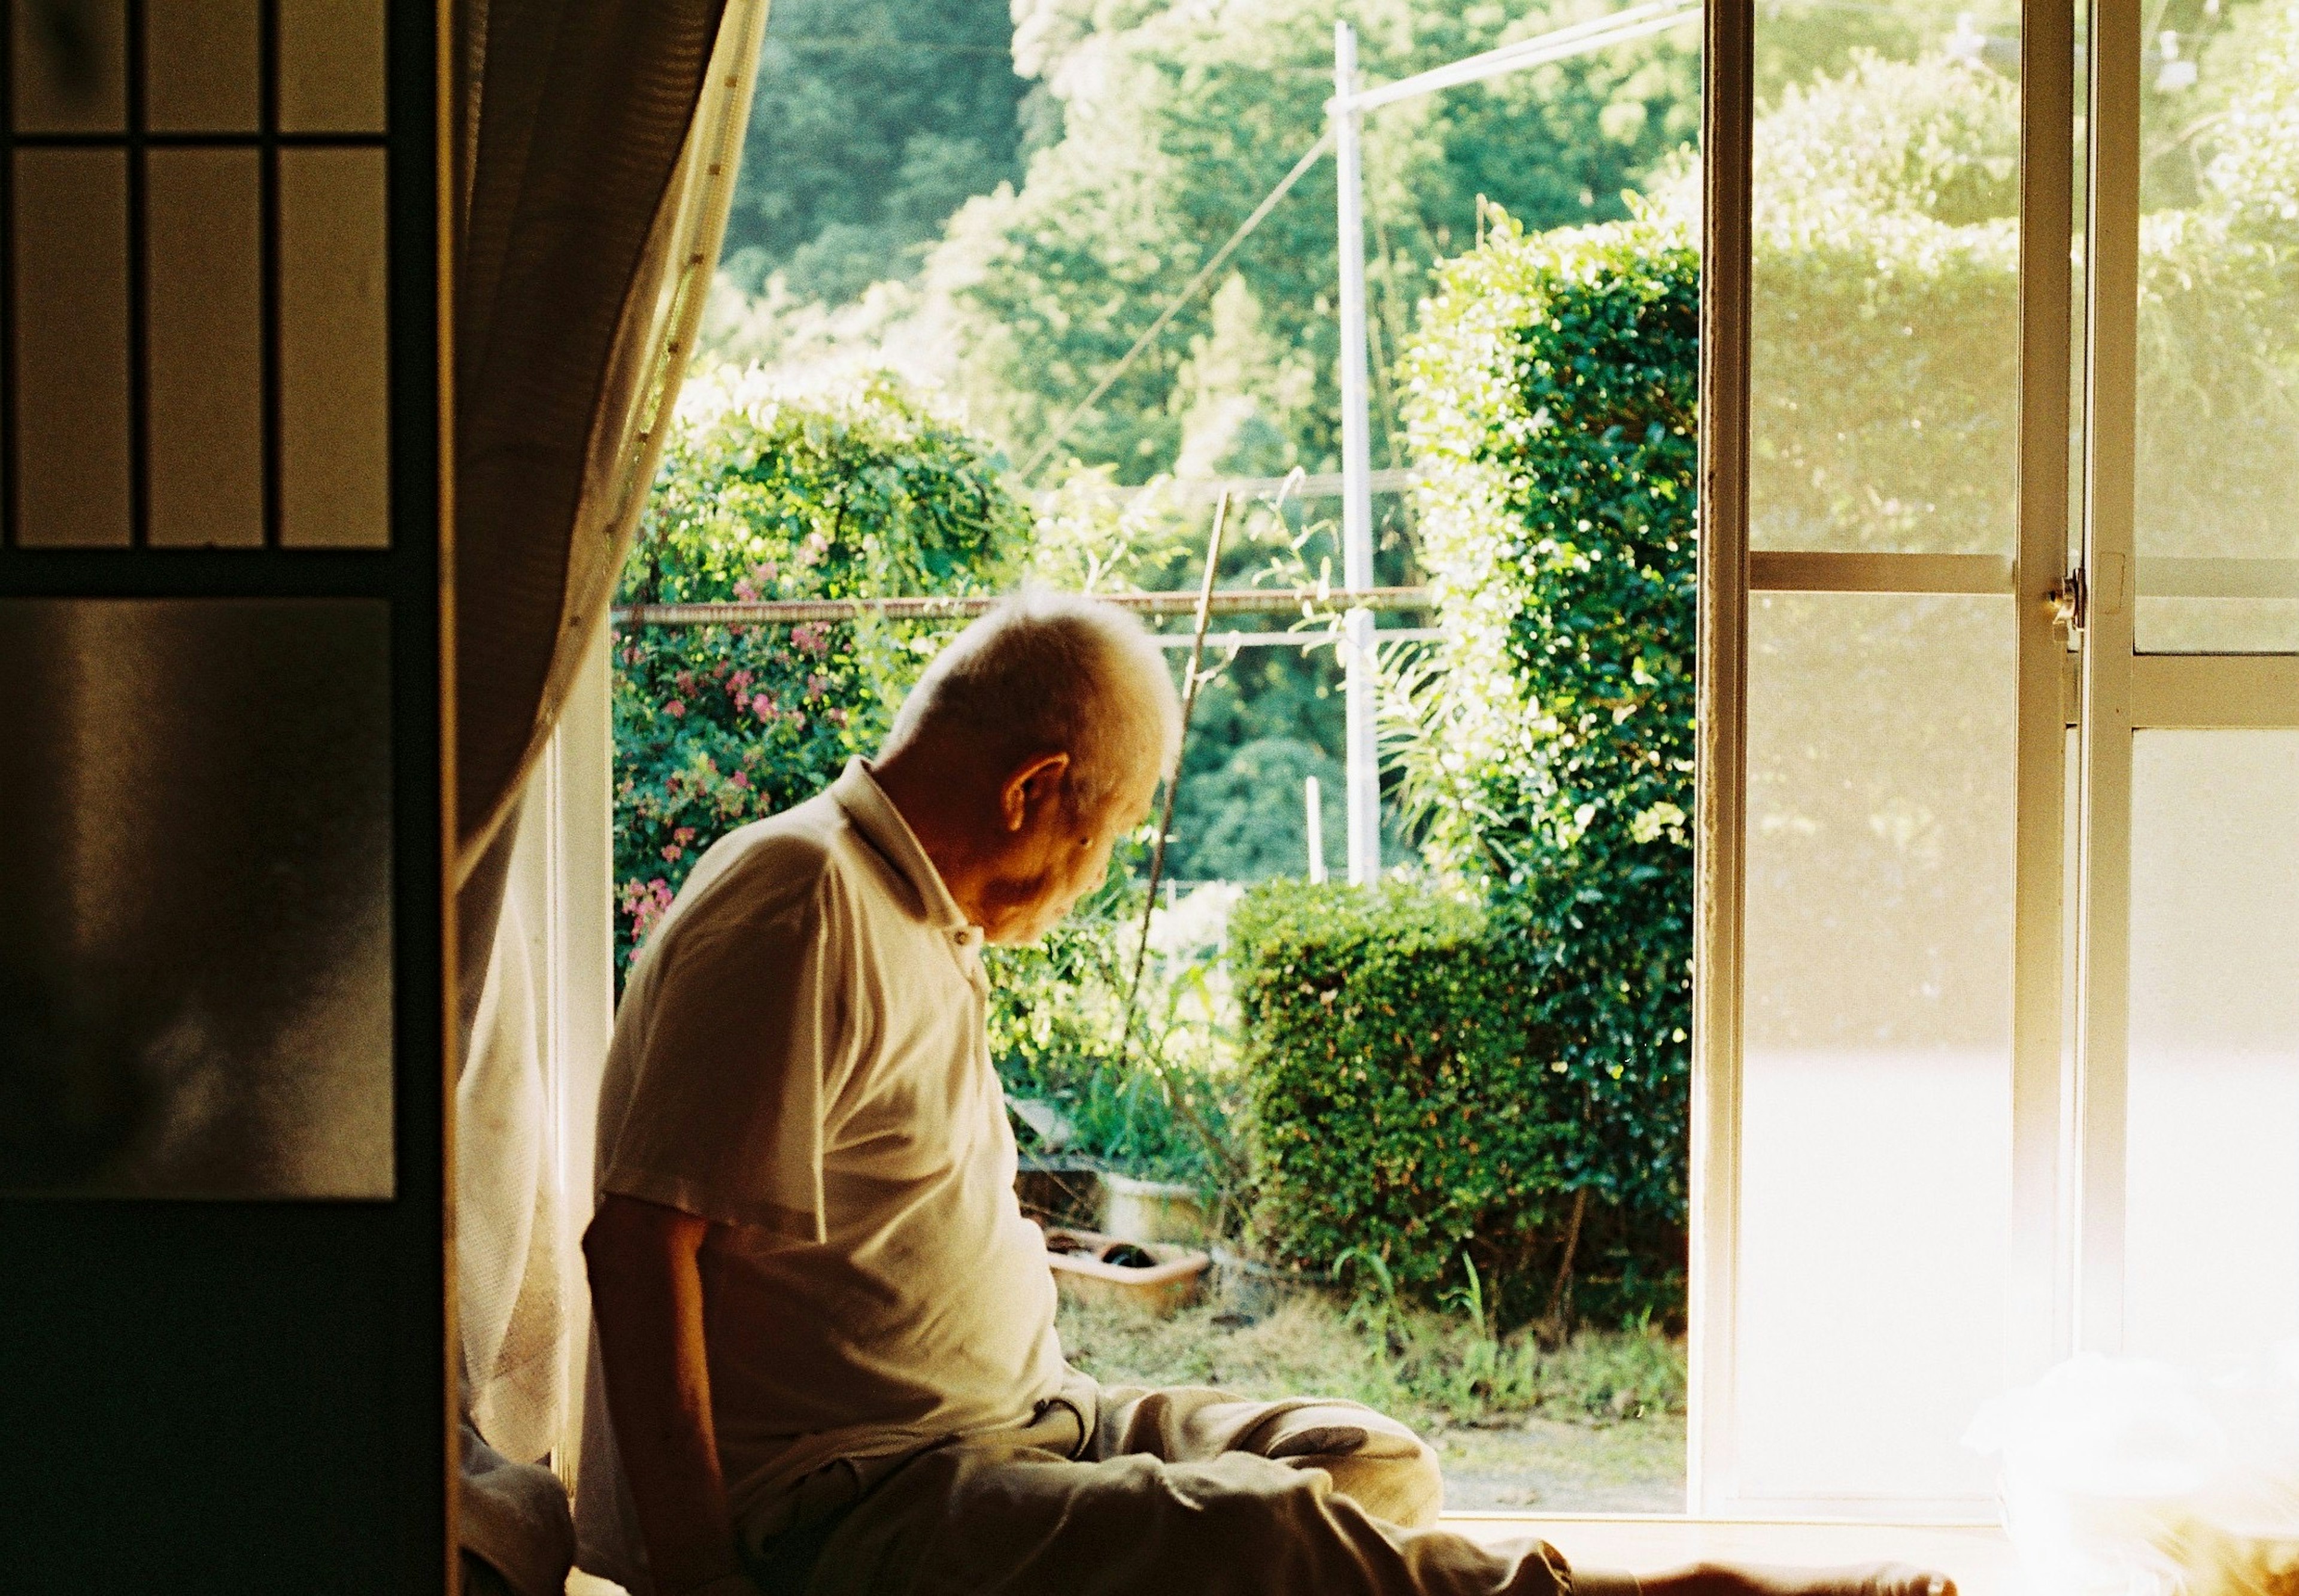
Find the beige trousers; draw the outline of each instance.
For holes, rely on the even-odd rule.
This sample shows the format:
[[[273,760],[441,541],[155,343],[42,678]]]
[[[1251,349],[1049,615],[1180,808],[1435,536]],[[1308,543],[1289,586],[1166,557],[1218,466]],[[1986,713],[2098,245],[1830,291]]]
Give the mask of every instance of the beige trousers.
[[[1442,1500],[1436,1455],[1406,1427],[1359,1404],[1316,1399],[1252,1403],[1208,1389],[1103,1388],[1078,1375],[1033,1423],[1015,1430],[957,1438],[911,1454],[873,1482],[809,1547],[804,1566],[767,1558],[760,1582],[778,1596],[1571,1596],[1573,1580],[1562,1559],[1539,1541],[1491,1550],[1433,1526]]]

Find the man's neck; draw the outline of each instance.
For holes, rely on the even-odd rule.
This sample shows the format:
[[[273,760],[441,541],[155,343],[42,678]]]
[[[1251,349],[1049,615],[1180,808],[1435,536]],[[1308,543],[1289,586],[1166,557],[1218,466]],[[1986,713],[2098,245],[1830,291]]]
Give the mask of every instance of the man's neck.
[[[975,838],[978,816],[991,809],[990,798],[974,790],[979,781],[952,761],[934,757],[934,751],[914,741],[891,755],[869,764],[872,777],[908,826],[961,911],[974,923],[982,923],[977,900],[985,874],[984,856]]]

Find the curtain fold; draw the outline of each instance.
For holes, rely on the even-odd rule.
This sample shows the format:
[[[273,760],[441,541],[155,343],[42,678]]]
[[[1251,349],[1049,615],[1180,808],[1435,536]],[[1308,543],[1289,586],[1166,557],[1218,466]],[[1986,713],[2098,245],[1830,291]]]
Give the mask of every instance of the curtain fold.
[[[731,198],[766,6],[763,0],[465,0],[461,36],[455,382],[459,881],[465,879],[500,826],[552,723],[585,644],[602,618],[661,448],[663,420],[692,350]]]
[[[561,1334],[552,1260],[545,1115],[533,1061],[536,1018],[515,956],[497,961],[498,990],[486,991],[521,792],[605,612],[643,504],[709,290],[738,164],[768,0],[454,0],[452,196],[455,254],[456,903],[461,1007],[458,1238],[465,1305],[463,1548],[522,1594],[560,1590],[572,1554],[563,1489],[535,1458],[554,1428],[560,1398],[538,1349]]]

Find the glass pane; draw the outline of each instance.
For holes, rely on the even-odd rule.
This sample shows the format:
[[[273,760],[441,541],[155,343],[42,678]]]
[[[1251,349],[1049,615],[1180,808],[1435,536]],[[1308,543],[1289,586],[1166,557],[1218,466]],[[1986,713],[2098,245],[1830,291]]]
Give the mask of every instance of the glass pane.
[[[2299,17],[2277,0],[2218,0],[2165,7],[2143,63],[2141,237],[2137,485],[2137,644],[2145,652],[2291,652],[2299,649],[2299,515],[2294,515],[2294,474],[2299,471],[2299,310],[2288,267],[2299,234],[2292,197],[2293,103],[2299,100]]]
[[[308,0],[281,8],[278,24],[278,98],[280,128],[288,132],[383,131],[386,109],[385,41],[386,24],[385,0]]]
[[[263,537],[262,314],[260,154],[253,148],[162,148],[146,153],[146,327],[149,542],[155,546],[261,544]]]
[[[128,163],[118,149],[29,148],[16,152],[13,209],[17,303],[41,307],[41,314],[21,317],[14,328],[18,536],[26,546],[124,545],[129,542],[129,461]]]
[[[1758,595],[1751,608],[1746,1027],[1737,1349],[1738,1494],[1746,1499],[1830,1497],[1857,1514],[1862,1498],[1935,1499],[1983,1496],[1988,1473],[1959,1441],[1973,1409],[2001,1385],[2010,1161],[2015,616],[2009,598],[1830,594]]]
[[[21,132],[103,133],[125,130],[127,98],[125,80],[128,8],[123,0],[51,0],[46,4],[20,4],[11,7],[14,129]]]
[[[138,1198],[388,1198],[394,1193],[389,610],[380,600],[62,600],[0,601],[0,702],[8,705],[7,736],[0,738],[0,872],[16,909],[0,925],[0,1193]]]
[[[2011,553],[2014,540],[2018,96],[2018,7],[2001,0],[1974,11],[1966,1],[1848,6],[1828,0],[1790,0],[1759,13],[1753,309],[1750,536],[1756,549]]]
[[[2299,731],[2143,731],[2136,736],[2133,780],[2131,1029],[2128,1096],[2126,1348],[2135,1353],[2197,1363],[2243,1357],[2299,1329]]]
[[[389,398],[387,387],[388,310],[386,299],[386,154],[382,149],[291,148],[279,160],[280,432],[279,447],[281,542],[287,546],[386,546],[389,541]]]
[[[260,120],[261,0],[173,0],[144,10],[146,117],[153,130],[191,132],[243,132],[257,130]],[[286,8],[291,17],[305,8]]]

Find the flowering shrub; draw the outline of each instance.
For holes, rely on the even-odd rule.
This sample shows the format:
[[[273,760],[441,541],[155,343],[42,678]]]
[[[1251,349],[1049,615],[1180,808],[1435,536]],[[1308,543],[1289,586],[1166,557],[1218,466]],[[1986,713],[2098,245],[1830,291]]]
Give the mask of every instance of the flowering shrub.
[[[800,399],[777,391],[760,373],[720,371],[689,380],[618,597],[618,603],[814,599],[996,592],[1028,540],[1029,513],[1004,487],[988,447],[935,418],[884,376],[828,397]],[[622,972],[702,851],[730,828],[798,803],[832,781],[850,755],[876,748],[894,707],[948,627],[876,620],[775,627],[625,628],[613,637],[617,968]]]

